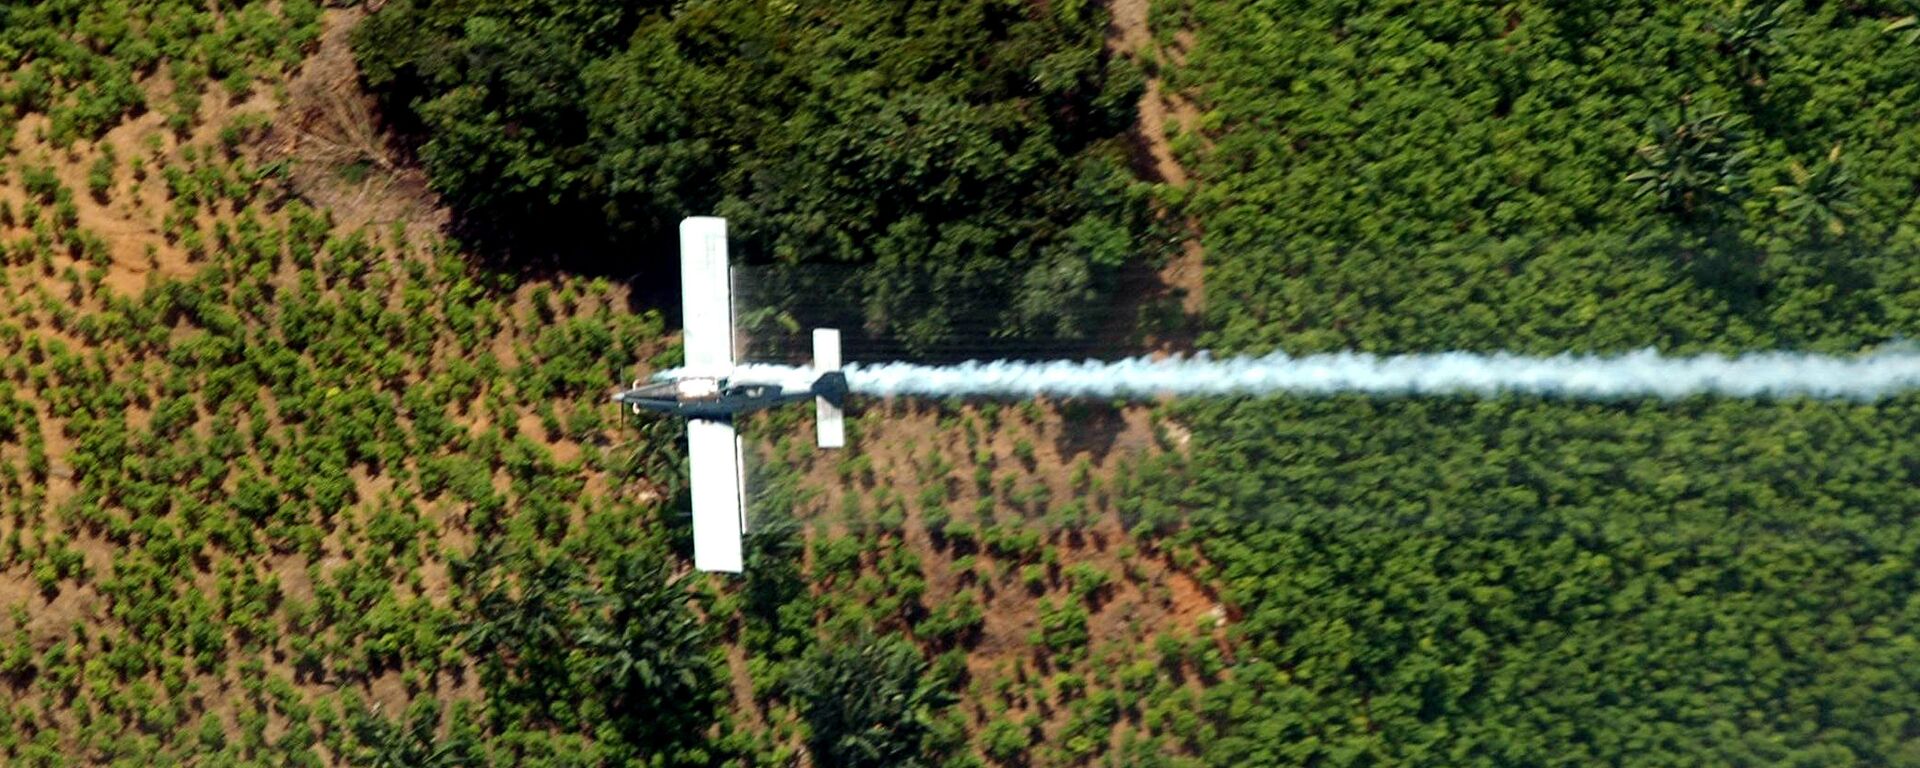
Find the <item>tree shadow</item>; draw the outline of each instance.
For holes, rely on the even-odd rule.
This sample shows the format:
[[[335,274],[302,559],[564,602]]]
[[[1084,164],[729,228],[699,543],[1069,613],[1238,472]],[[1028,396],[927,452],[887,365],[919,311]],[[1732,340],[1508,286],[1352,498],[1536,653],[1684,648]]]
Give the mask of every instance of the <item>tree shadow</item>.
[[[1080,399],[1066,400],[1059,405],[1063,425],[1054,439],[1056,450],[1063,460],[1070,461],[1084,455],[1095,466],[1102,464],[1117,444],[1119,438],[1128,428],[1124,413],[1111,402]]]
[[[1677,244],[1686,275],[1697,285],[1712,292],[1731,312],[1744,318],[1756,319],[1765,313],[1766,302],[1771,292],[1771,286],[1761,275],[1766,255],[1763,249],[1745,238],[1732,223],[1713,223],[1701,229],[1683,235]]]
[[[428,194],[448,210],[442,234],[454,242],[473,269],[497,279],[480,281],[482,285],[504,293],[525,282],[563,276],[604,278],[629,287],[628,310],[636,312],[659,308],[677,325],[680,303],[677,222],[625,208],[616,215],[604,206],[581,199],[567,200],[496,199],[480,205],[460,206],[442,190],[434,188]],[[422,149],[433,136],[411,103],[431,91],[410,67],[394,72],[396,81],[383,89],[371,88],[362,110],[369,142],[376,142],[386,164],[427,174]],[[713,201],[698,201],[694,209],[709,209]]]
[[[1868,298],[1878,283],[1868,256],[1874,247],[1851,233],[1837,237],[1815,232],[1797,244],[1787,258],[1793,263],[1780,263],[1782,257],[1741,234],[1730,222],[1689,233],[1676,245],[1685,279],[1719,299],[1728,314],[1758,329],[1766,329],[1782,343],[1790,344],[1818,336],[1818,329],[1783,325],[1772,319],[1772,311],[1785,292],[1797,292],[1816,284],[1832,290],[1822,301],[1846,303],[1845,315],[1872,326],[1884,317],[1884,306]]]
[[[510,284],[559,276],[603,278],[628,287],[627,310],[635,312],[656,308],[666,313],[668,321],[679,328],[681,297],[678,228],[653,224],[627,232],[611,233],[596,208],[573,205],[571,212],[507,217],[496,212],[454,211],[446,233],[461,245],[475,269],[511,278]]]

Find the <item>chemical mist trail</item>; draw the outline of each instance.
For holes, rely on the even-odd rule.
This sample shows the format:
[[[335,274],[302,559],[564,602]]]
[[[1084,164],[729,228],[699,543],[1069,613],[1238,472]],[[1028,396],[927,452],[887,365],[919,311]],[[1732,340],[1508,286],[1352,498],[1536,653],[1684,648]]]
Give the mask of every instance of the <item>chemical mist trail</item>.
[[[1920,389],[1920,351],[1902,349],[1855,356],[1833,356],[1781,352],[1670,357],[1648,350],[1612,356],[1562,354],[1549,357],[1454,352],[1387,356],[1353,353],[1213,359],[1209,357],[1072,362],[971,362],[941,367],[903,363],[851,365],[845,369],[849,388],[855,393],[879,396],[945,396],[1136,398],[1160,396],[1359,393],[1381,395],[1491,395],[1514,393],[1585,399],[1656,397],[1672,399],[1696,395],[1739,397],[1795,397],[1872,400]]]

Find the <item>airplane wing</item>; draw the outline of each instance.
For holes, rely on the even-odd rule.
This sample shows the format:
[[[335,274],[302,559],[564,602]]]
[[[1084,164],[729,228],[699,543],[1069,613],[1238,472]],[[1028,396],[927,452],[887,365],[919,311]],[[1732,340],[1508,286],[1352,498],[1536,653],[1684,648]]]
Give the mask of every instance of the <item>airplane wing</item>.
[[[742,540],[745,529],[744,469],[740,445],[733,423],[724,420],[694,419],[688,421],[689,451],[696,569],[707,571],[740,572],[743,568]],[[680,231],[683,292],[685,364],[689,374],[727,377],[733,369],[733,317],[725,219],[714,217],[691,217],[682,221]]]
[[[734,365],[732,300],[725,219],[716,217],[692,217],[682,220],[680,231],[683,296],[685,365],[689,374],[701,376],[725,376],[730,374]]]
[[[818,445],[824,448],[839,448],[845,446],[844,415],[840,403],[836,398],[821,395],[816,397],[816,426]],[[815,370],[824,373],[838,372],[841,368],[841,346],[839,332],[834,329],[815,329],[813,333]]]
[[[690,419],[688,428],[695,567],[703,571],[741,572],[743,568],[744,496],[742,485],[743,469],[736,432],[732,422],[706,419]]]

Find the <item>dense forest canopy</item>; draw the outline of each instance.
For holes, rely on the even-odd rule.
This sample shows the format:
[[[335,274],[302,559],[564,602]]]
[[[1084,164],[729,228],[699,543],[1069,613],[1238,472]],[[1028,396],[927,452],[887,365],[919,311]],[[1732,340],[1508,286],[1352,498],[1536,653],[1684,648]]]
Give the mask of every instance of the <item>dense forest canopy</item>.
[[[1920,133],[1910,130],[1920,101],[1920,47],[1885,29],[1913,7],[1897,3],[1391,3],[1367,7],[1303,0],[1277,3],[1186,3],[1203,34],[1178,80],[1194,89],[1217,123],[1196,204],[1206,218],[1216,346],[1328,350],[1508,349],[1526,352],[1802,348],[1847,352],[1913,329],[1920,267],[1915,197],[1920,186]]]
[[[1909,566],[1920,556],[1916,399],[1906,396],[1878,404],[1693,400],[1576,404],[1536,398],[1385,400],[1351,397],[1181,404],[1198,450],[1162,494],[1193,514],[1200,541],[1241,611],[1239,660],[1208,698],[1220,732],[1205,754],[1216,765],[1910,764],[1920,752],[1914,724],[1920,597]],[[1306,0],[1167,4],[1163,17],[1197,27],[1189,62],[1171,74],[1209,110],[1192,208],[1206,233],[1211,348],[1229,351],[1513,349],[1519,351],[1861,349],[1920,331],[1920,132],[1920,48],[1894,24],[1914,7],[1897,3],[1349,3]]]
[[[436,189],[472,221],[534,254],[581,236],[601,270],[671,275],[673,225],[688,214],[726,215],[742,256],[764,262],[852,262],[877,265],[863,285],[864,324],[929,344],[957,332],[1076,335],[1117,267],[1136,257],[1145,214],[1119,145],[1141,86],[1138,71],[1103,48],[1105,11],[1096,3],[1064,2],[1040,7],[1002,0],[943,3],[784,3],[753,0],[687,4],[398,0],[368,20],[354,38],[362,71],[399,123],[412,126]]]

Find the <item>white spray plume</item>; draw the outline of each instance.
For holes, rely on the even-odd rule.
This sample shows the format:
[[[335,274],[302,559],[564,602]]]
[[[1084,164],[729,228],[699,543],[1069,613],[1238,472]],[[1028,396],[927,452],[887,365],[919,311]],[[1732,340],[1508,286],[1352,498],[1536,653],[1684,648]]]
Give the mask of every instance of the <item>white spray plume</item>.
[[[1523,393],[1569,398],[1608,399],[1652,396],[1671,399],[1697,395],[1741,397],[1804,397],[1873,400],[1920,388],[1920,351],[1905,347],[1848,357],[1781,352],[1667,357],[1651,349],[1613,356],[1563,354],[1549,357],[1454,352],[1384,356],[1347,352],[1294,357],[1285,354],[1217,359],[1206,356],[1155,360],[1143,357],[1115,361],[975,362],[939,366],[902,363],[848,365],[845,371],[851,392],[877,396],[978,396],[1022,398],[1040,395],[1113,399],[1179,395],[1337,394],[1414,395]],[[736,378],[803,381],[810,370],[753,364],[736,370]]]

